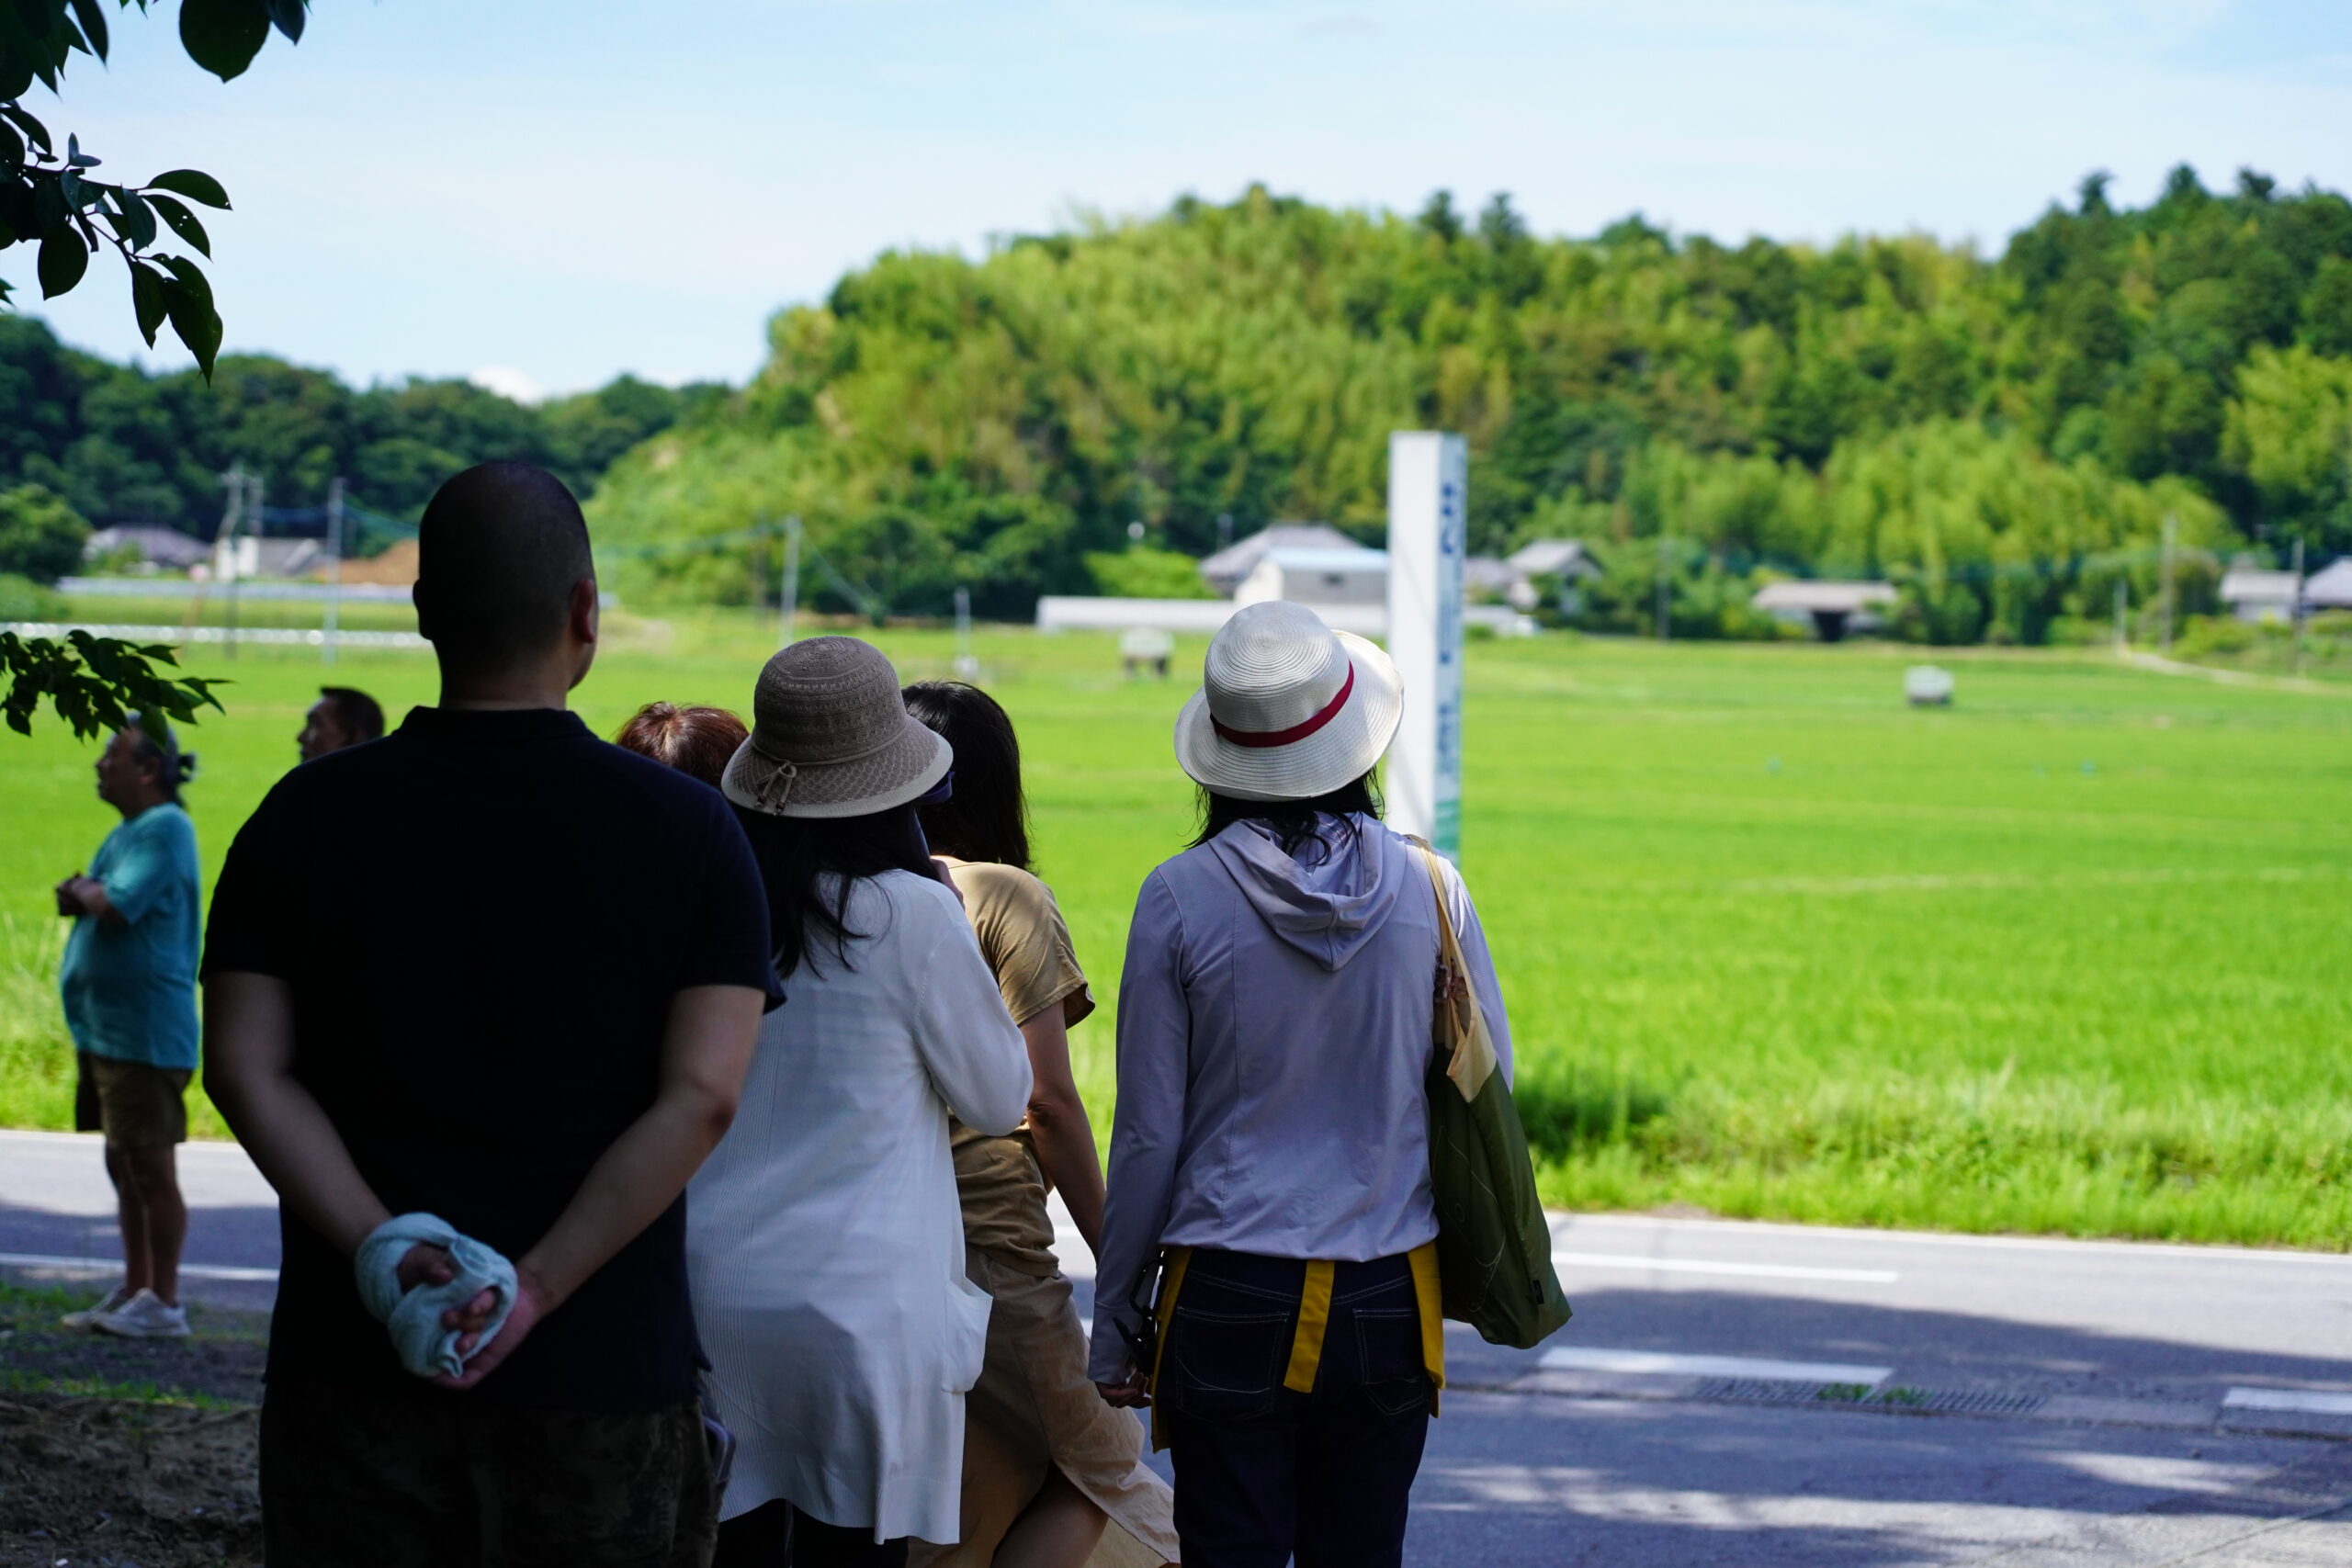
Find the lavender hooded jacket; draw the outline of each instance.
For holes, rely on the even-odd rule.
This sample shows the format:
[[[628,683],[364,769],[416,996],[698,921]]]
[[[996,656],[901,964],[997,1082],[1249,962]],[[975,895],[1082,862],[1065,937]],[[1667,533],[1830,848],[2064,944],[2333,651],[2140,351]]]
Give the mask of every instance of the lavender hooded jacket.
[[[1283,1258],[1362,1261],[1407,1252],[1437,1235],[1430,1188],[1424,1075],[1430,1057],[1438,940],[1434,897],[1422,858],[1405,839],[1371,818],[1321,819],[1329,852],[1312,839],[1289,856],[1261,826],[1245,821],[1161,865],[1144,882],[1129,937],[1118,1005],[1117,1098],[1090,1370],[1097,1382],[1119,1382],[1130,1359],[1120,1330],[1140,1325],[1136,1306],[1162,1246],[1194,1246]],[[1443,866],[1449,910],[1507,1078],[1512,1070],[1509,1026],[1482,929],[1458,874]]]

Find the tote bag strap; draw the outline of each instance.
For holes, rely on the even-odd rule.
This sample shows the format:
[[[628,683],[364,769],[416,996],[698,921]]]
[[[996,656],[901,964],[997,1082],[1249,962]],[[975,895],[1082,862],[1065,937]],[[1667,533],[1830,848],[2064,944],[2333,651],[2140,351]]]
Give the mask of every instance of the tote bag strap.
[[[1449,1051],[1447,1076],[1465,1102],[1475,1100],[1498,1067],[1497,1053],[1475,994],[1469,985],[1469,974],[1448,908],[1446,886],[1437,855],[1429,847],[1416,843],[1415,851],[1423,862],[1432,888],[1440,945],[1440,994],[1436,997],[1434,1043]]]

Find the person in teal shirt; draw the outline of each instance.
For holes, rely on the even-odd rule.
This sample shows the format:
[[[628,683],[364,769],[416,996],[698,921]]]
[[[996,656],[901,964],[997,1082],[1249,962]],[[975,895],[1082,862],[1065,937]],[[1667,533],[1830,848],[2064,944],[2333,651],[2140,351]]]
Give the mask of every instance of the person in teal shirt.
[[[187,1134],[184,1094],[199,1057],[195,987],[200,940],[199,871],[194,829],[178,796],[196,759],[180,751],[167,725],[152,733],[136,722],[113,736],[96,763],[97,794],[124,818],[105,839],[87,872],[68,877],[55,888],[59,914],[74,919],[59,975],[63,1011],[78,1052],[84,1093],[77,1096],[77,1125],[105,1133],[107,1168],[117,1190],[126,1269],[122,1285],[89,1310],[67,1315],[68,1325],[133,1337],[173,1337],[187,1334],[176,1280],[187,1215],[176,1179],[175,1149]],[[95,1099],[97,1127],[88,1127],[86,1100]]]

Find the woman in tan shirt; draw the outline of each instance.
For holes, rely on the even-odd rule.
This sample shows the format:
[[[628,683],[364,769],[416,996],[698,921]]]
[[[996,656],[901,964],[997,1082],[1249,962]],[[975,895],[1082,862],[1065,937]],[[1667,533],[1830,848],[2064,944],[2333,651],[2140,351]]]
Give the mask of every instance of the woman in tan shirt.
[[[1057,1187],[1090,1250],[1100,1236],[1103,1186],[1091,1129],[1071,1072],[1066,1032],[1095,1007],[1051,891],[1031,873],[1017,739],[1004,709],[978,689],[955,682],[921,682],[905,689],[910,714],[948,739],[956,757],[949,798],[922,807],[922,822],[933,852],[946,862],[1007,1008],[1027,1043],[1035,1085],[1025,1125],[1008,1136],[992,1137],[951,1125],[951,1143],[966,1231],[967,1276],[994,1298],[983,1374],[967,1395],[961,1543],[913,1553],[914,1564],[1012,1568],[1135,1568],[1178,1560],[1170,1489],[1142,1462],[1143,1431],[1134,1416],[1103,1404],[1087,1372],[1087,1341],[1056,1255],[1046,1195]]]

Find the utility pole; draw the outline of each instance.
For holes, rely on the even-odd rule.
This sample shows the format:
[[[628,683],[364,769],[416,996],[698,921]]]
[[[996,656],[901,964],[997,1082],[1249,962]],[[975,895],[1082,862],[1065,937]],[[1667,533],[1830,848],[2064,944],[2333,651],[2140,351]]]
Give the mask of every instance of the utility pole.
[[[322,663],[332,666],[335,661],[339,631],[339,606],[343,558],[343,528],[345,500],[345,480],[339,474],[331,480],[326,504],[326,533],[328,561],[328,581],[322,644]]]
[[[956,654],[954,667],[958,677],[967,681],[976,679],[980,671],[979,662],[972,652],[972,629],[969,592],[967,587],[958,586],[954,591],[954,597]]]
[[[233,659],[236,651],[239,600],[238,584],[241,575],[237,555],[237,534],[246,498],[245,478],[241,466],[234,466],[223,478],[226,495],[224,513],[219,535],[218,555],[220,571],[227,583],[227,657]]]
[[[1657,638],[1662,641],[1669,640],[1670,635],[1670,557],[1668,537],[1660,534],[1655,598],[1656,629]]]
[[[2163,653],[2168,657],[2172,651],[2177,607],[2176,564],[2177,532],[2177,515],[2168,512],[2164,518],[2162,554],[2162,624],[2161,645]]]
[[[2129,644],[2127,623],[2128,591],[2125,579],[2120,574],[2114,583],[2113,604],[2114,607],[2114,639],[2116,652],[2120,655],[2128,651]]]
[[[2297,677],[2302,676],[2304,666],[2304,560],[2305,540],[2300,535],[2293,541],[2292,566],[2294,595],[2290,607],[2290,623],[2292,631],[2293,671]]]
[[[795,639],[795,615],[797,595],[798,562],[802,534],[802,522],[797,514],[785,519],[785,539],[781,585],[782,605],[781,646],[789,646]]]

